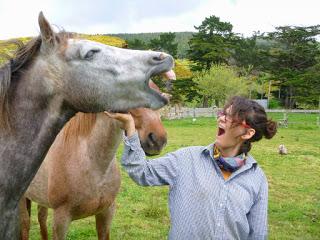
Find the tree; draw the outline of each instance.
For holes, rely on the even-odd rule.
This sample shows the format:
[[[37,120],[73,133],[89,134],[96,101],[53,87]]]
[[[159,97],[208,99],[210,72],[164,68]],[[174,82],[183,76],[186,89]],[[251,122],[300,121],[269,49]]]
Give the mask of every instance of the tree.
[[[193,35],[189,42],[188,58],[194,62],[195,64],[192,69],[197,71],[206,69],[206,70],[210,69],[212,64],[218,64],[227,63],[230,57],[234,47],[234,42],[236,38],[235,34],[232,31],[233,26],[229,23],[220,21],[218,17],[214,16],[210,16],[204,20],[200,26],[194,28],[199,31]]]
[[[244,78],[238,76],[237,72],[231,67],[224,65],[214,65],[208,70],[204,70],[197,73],[193,79],[196,84],[197,84],[200,94],[210,100],[214,100],[216,106],[219,106],[225,102],[229,97],[236,95],[240,95],[247,96],[248,92],[248,87]]]
[[[149,48],[147,44],[143,41],[138,39],[134,39],[132,40],[127,40],[128,46],[128,48],[133,49],[141,50],[145,50]]]
[[[320,59],[319,59],[317,64],[307,69],[307,71],[303,74],[302,78],[304,79],[303,86],[305,86],[301,88],[301,87],[297,89],[297,93],[298,93],[296,97],[297,105],[304,108],[316,107],[319,105],[320,97]]]
[[[247,38],[239,37],[236,40],[234,46],[234,50],[232,54],[231,64],[237,66],[241,68],[249,69],[250,67],[250,72],[256,75],[262,70],[263,70],[262,66],[265,65],[267,60],[265,54],[262,54],[263,51],[269,50],[272,45],[272,41],[263,39],[264,35],[258,32],[254,32],[253,36]]]
[[[190,38],[191,38],[193,33],[191,32],[175,32],[175,40],[174,42],[178,44],[177,49],[177,58],[181,59],[185,59],[187,56],[187,51],[189,48],[188,42]],[[149,44],[150,40],[153,39],[159,39],[160,35],[164,33],[162,32],[152,32],[148,33],[133,33],[113,34],[109,34],[112,36],[116,36],[125,40],[128,42],[132,42],[134,39],[138,39],[142,41],[147,44]]]
[[[269,72],[272,76],[272,78],[278,82],[280,88],[281,94],[280,96],[287,108],[291,108],[296,107],[298,102],[303,103],[305,98],[309,102],[314,102],[310,98],[309,92],[312,92],[312,89],[317,89],[318,82],[310,79],[315,79],[309,74],[316,72],[312,70],[317,63],[317,59],[320,55],[319,43],[317,42],[316,38],[320,33],[320,25],[316,26],[303,27],[295,26],[289,26],[277,27],[275,32],[268,33],[265,39],[272,41],[272,46],[264,52],[264,53],[268,60],[268,63],[264,65],[265,71]],[[314,95],[316,101],[318,101],[318,97],[320,93]]]
[[[175,43],[175,37],[176,37],[175,33],[174,33],[168,32],[170,33],[164,33],[160,34],[159,39],[157,38],[151,39],[149,45],[150,48],[154,50],[160,50],[166,52],[170,54],[175,58],[177,57],[177,53],[178,45],[179,44]]]

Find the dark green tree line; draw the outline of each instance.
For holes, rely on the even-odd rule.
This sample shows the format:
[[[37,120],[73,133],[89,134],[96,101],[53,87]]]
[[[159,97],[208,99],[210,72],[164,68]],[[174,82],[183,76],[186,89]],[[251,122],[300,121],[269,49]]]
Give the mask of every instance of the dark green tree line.
[[[320,50],[316,37],[320,34],[320,25],[315,26],[304,27],[294,26],[289,26],[277,27],[275,32],[269,33],[263,38],[273,43],[270,48],[261,53],[267,58],[263,66],[264,70],[270,73],[273,80],[279,85],[280,91],[280,97],[286,108],[293,108],[305,104],[303,103],[315,104],[319,99],[320,92],[314,92],[313,90],[318,88],[320,81],[315,79],[317,66],[319,64]]]
[[[270,90],[277,98],[279,97],[281,101],[286,108],[291,108],[300,106],[311,105],[316,106],[319,100],[320,91],[318,91],[320,82],[317,72],[319,67],[320,51],[319,43],[316,38],[320,32],[320,25],[307,27],[291,26],[284,26],[276,27],[274,32],[266,33],[255,32],[252,37],[246,38],[232,32],[232,24],[227,22],[222,22],[218,17],[210,16],[204,20],[200,26],[194,28],[199,31],[193,35],[189,42],[190,48],[188,52],[188,57],[193,62],[192,71],[199,71],[208,70],[212,65],[219,64],[225,64],[238,67],[238,75],[247,77],[250,91],[254,90],[262,96],[267,94],[268,90],[263,94],[260,89],[265,89],[267,85],[272,84]],[[251,92],[247,95],[251,96]]]

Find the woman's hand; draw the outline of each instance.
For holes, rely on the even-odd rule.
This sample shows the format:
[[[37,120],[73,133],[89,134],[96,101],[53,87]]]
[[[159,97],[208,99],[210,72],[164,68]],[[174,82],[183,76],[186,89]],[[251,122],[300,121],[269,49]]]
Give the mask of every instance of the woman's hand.
[[[132,136],[135,132],[136,131],[135,126],[134,120],[131,114],[129,113],[112,113],[105,111],[104,113],[111,118],[115,119],[121,122],[122,123],[121,127],[124,131],[125,129],[126,136],[128,137]]]

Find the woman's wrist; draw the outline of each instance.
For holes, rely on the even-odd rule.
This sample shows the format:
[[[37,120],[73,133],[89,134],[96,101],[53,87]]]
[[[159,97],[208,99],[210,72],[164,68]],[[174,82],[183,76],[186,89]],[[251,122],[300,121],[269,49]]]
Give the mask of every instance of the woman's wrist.
[[[134,123],[135,122],[131,123],[133,122],[129,122],[125,128],[124,131],[125,129],[125,134],[127,137],[131,137],[135,132],[136,131]]]

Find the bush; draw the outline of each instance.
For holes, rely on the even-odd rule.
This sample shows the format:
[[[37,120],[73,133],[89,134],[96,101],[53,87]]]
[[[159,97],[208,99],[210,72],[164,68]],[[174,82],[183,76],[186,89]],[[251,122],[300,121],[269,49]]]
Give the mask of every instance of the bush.
[[[281,108],[281,104],[279,100],[275,99],[270,99],[272,100],[269,100],[268,108],[271,109],[277,109]]]

